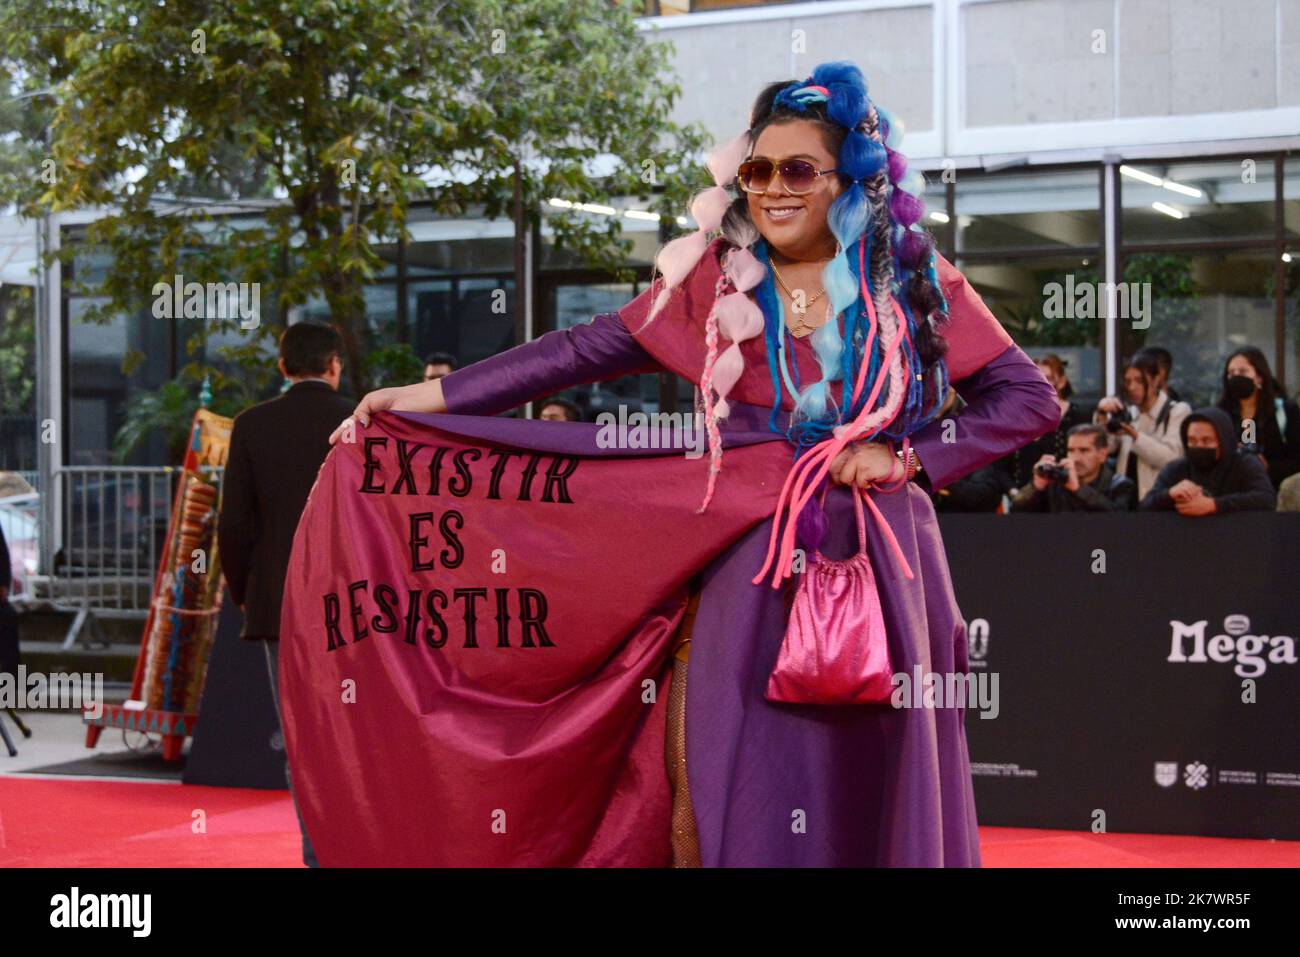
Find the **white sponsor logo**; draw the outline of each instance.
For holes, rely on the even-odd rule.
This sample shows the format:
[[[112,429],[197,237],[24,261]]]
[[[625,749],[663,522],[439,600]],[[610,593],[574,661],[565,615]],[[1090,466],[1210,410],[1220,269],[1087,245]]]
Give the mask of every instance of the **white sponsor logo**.
[[[1176,783],[1178,776],[1178,767],[1177,762],[1155,762],[1154,776],[1156,783],[1163,787],[1169,787]]]
[[[990,637],[990,626],[988,620],[981,618],[977,618],[970,621],[967,633],[968,659],[972,668],[986,668]]]
[[[1236,662],[1233,671],[1241,677],[1252,678],[1262,675],[1270,664],[1295,664],[1297,660],[1295,638],[1283,635],[1274,636],[1246,634],[1250,627],[1250,619],[1244,615],[1229,615],[1224,620],[1224,633],[1206,639],[1207,620],[1200,620],[1190,625],[1171,619],[1171,643],[1168,661],[1173,663]]]
[[[1201,762],[1192,762],[1185,765],[1183,777],[1185,785],[1194,790],[1205,788],[1209,782],[1209,768]]]

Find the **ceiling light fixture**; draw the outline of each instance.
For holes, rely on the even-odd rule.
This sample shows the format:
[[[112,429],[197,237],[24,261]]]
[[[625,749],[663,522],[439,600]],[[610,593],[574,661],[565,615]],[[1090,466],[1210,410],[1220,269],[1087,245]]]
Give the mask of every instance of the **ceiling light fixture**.
[[[1203,194],[1202,190],[1156,176],[1130,166],[1120,165],[1121,174],[1144,183],[1162,188],[1195,198],[1201,198]]]

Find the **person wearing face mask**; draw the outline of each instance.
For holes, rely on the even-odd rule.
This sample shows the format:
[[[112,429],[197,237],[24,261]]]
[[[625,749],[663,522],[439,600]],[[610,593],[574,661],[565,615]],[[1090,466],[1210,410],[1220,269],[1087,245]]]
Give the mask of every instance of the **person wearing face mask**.
[[[1132,511],[1136,502],[1136,490],[1132,481],[1114,472],[1107,463],[1107,433],[1101,426],[1085,423],[1069,430],[1066,456],[1058,460],[1045,453],[1035,466],[1032,481],[1012,502],[1012,512],[1109,511]]]
[[[1271,481],[1276,489],[1288,477],[1300,471],[1300,409],[1295,402],[1287,399],[1283,388],[1272,375],[1270,365],[1261,350],[1249,346],[1235,350],[1225,363],[1221,393],[1216,405],[1230,415],[1237,439],[1250,450],[1262,454]]]
[[[1175,510],[1183,515],[1195,517],[1239,511],[1272,511],[1277,498],[1264,466],[1257,455],[1237,448],[1237,441],[1229,414],[1216,407],[1205,407],[1187,416],[1181,425],[1180,436],[1185,451],[1184,456],[1171,462],[1161,470],[1152,487],[1140,503],[1140,510]]]
[[[1110,434],[1109,451],[1116,455],[1116,472],[1136,482],[1139,497],[1145,497],[1161,468],[1182,455],[1178,438],[1182,423],[1192,410],[1186,402],[1172,400],[1160,386],[1161,375],[1159,358],[1152,349],[1141,349],[1128,360],[1123,373],[1124,401],[1118,396],[1105,397],[1098,405],[1093,421],[1105,427]]]

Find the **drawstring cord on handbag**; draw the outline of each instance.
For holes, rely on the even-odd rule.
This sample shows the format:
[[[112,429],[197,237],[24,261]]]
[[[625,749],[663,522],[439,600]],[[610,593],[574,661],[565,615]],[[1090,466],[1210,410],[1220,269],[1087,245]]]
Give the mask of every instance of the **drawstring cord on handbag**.
[[[778,588],[782,580],[791,576],[798,516],[827,475],[832,461],[847,444],[868,433],[875,434],[895,420],[902,406],[903,388],[901,365],[898,361],[899,347],[908,334],[905,315],[891,293],[889,297],[896,321],[895,331],[863,408],[853,422],[835,427],[831,436],[818,443],[792,467],[785,480],[775,511],[766,560],[751,583],[760,584],[769,568],[774,568],[771,587]],[[871,498],[867,488],[855,490],[869,506],[907,579],[913,579],[914,575],[889,524]],[[859,246],[860,283],[869,319],[869,330],[863,356],[869,355],[880,324],[866,279],[864,248]],[[885,380],[886,369],[894,381],[891,400],[885,409],[872,410]],[[862,361],[849,405],[855,404],[862,392],[869,363]],[[893,492],[907,483],[907,470],[905,465],[900,483],[889,486],[877,481],[870,485],[886,492]],[[782,512],[788,510],[783,532],[778,543]],[[905,459],[909,457],[909,443],[905,436],[903,450]]]

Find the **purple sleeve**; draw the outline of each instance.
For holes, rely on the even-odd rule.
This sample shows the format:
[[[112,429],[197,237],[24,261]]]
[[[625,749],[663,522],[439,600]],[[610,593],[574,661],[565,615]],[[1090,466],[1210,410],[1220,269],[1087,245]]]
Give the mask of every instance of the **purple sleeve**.
[[[628,332],[617,313],[598,314],[592,322],[548,333],[536,339],[455,371],[442,379],[444,399],[449,413],[491,415],[574,385],[641,372],[656,372],[662,369]]]
[[[937,490],[995,461],[1055,428],[1061,418],[1054,390],[1039,369],[1019,347],[1013,344],[984,366],[952,385],[968,404],[959,415],[951,417],[954,428],[945,428],[945,419],[936,420],[914,434],[910,443],[916,448],[922,467],[919,478],[927,476],[930,489]]]

